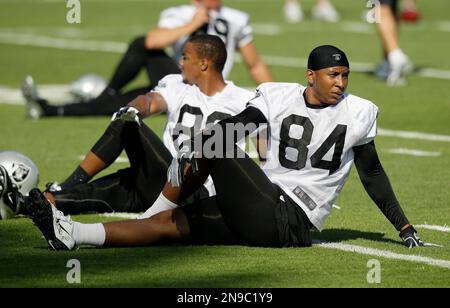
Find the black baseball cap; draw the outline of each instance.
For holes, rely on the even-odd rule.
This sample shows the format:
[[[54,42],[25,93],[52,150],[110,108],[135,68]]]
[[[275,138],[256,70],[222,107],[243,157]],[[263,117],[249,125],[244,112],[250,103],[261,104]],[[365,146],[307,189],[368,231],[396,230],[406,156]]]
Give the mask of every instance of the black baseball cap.
[[[349,63],[346,55],[343,51],[336,47],[331,45],[323,45],[317,47],[313,49],[309,55],[308,60],[308,69],[315,71],[318,70],[330,67],[340,66],[344,66],[349,68]]]

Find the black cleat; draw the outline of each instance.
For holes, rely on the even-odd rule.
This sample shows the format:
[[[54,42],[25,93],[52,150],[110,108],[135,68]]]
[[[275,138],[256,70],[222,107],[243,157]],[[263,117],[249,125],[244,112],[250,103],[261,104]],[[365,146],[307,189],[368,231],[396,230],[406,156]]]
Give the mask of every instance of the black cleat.
[[[51,204],[39,189],[32,189],[29,194],[29,211],[34,223],[40,230],[44,236],[49,246],[49,250],[72,250],[75,246],[75,242],[72,236],[73,227],[73,223],[70,219],[66,217]]]

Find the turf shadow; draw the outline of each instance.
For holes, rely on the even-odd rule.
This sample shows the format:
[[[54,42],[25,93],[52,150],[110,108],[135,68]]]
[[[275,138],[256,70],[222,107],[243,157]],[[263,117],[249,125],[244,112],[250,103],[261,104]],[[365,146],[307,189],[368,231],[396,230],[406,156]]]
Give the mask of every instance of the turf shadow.
[[[361,239],[370,240],[372,241],[390,243],[399,244],[402,242],[386,238],[384,238],[385,234],[380,232],[370,232],[357,230],[347,229],[342,229],[330,228],[332,229],[327,229],[321,232],[313,232],[312,236],[314,240],[318,240],[330,242],[339,242],[351,240]]]

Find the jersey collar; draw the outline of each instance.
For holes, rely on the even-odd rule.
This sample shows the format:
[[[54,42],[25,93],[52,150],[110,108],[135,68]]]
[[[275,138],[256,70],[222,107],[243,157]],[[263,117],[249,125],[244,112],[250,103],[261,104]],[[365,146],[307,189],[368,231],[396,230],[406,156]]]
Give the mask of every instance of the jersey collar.
[[[310,104],[307,99],[306,95],[306,91],[307,87],[303,90],[303,93],[301,94],[303,97],[305,104],[307,108],[316,109],[324,109],[330,106],[327,105],[325,106],[321,106]]]

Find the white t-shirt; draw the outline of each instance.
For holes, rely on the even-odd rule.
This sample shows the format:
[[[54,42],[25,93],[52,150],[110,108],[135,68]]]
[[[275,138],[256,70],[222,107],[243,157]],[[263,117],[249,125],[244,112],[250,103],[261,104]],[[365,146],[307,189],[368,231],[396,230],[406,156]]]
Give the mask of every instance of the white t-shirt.
[[[228,57],[223,72],[224,78],[227,78],[232,68],[236,49],[244,46],[252,41],[252,27],[248,24],[249,18],[247,13],[234,9],[222,6],[219,11],[209,11],[209,21],[207,29],[207,34],[216,35],[222,38],[226,46]],[[195,14],[197,9],[195,5],[182,5],[180,6],[172,7],[165,10],[160,14],[160,18],[158,23],[158,27],[171,29],[180,27],[190,22]],[[177,41],[172,46],[175,60],[178,61],[180,58],[185,44],[189,37],[185,36]]]
[[[263,83],[256,91],[256,96],[247,104],[257,108],[264,114],[269,124],[270,138],[266,162],[263,169],[271,181],[281,187],[303,210],[317,229],[322,230],[326,219],[330,213],[334,202],[339,194],[350,172],[354,157],[353,147],[368,143],[375,138],[378,109],[372,102],[353,95],[347,95],[336,105],[318,109],[307,107],[303,94],[306,88],[298,84],[290,83]]]
[[[214,124],[223,119],[236,115],[244,110],[248,101],[253,97],[253,92],[236,86],[232,81],[226,81],[227,85],[223,91],[212,96],[208,96],[201,92],[197,86],[184,83],[181,75],[175,74],[165,76],[153,91],[158,93],[165,99],[168,109],[167,123],[163,135],[163,142],[173,156],[176,156],[182,142],[190,138],[205,128],[208,125]],[[211,195],[216,194],[210,178],[205,185]],[[189,132],[189,134],[179,134],[180,131],[185,132]]]

